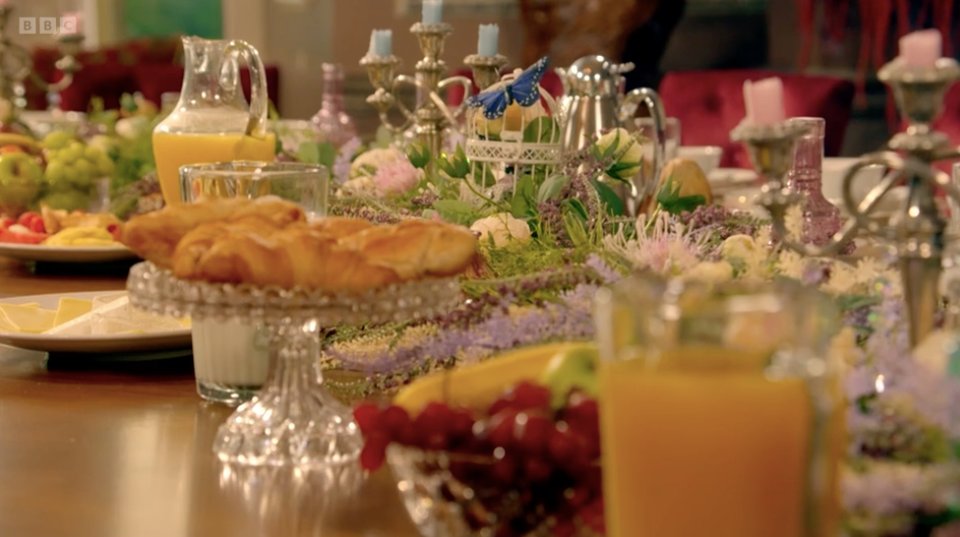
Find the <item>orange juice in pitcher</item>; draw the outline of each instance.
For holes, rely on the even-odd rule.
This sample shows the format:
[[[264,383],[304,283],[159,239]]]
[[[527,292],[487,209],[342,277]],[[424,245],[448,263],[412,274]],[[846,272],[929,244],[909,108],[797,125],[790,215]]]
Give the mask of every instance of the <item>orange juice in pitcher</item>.
[[[172,113],[155,128],[153,135],[153,149],[160,183],[165,202],[170,205],[182,202],[179,171],[182,165],[237,160],[274,161],[276,140],[275,135],[266,129],[267,102],[266,82],[263,66],[256,49],[242,41],[209,40],[186,36],[183,40],[185,64],[184,79],[179,100]],[[249,106],[245,100],[240,82],[239,58],[244,58],[250,71],[251,97]]]

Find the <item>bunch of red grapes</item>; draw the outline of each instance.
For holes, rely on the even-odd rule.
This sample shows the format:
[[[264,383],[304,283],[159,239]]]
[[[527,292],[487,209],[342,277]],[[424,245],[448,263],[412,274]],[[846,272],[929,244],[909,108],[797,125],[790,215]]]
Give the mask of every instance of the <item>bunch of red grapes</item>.
[[[380,407],[369,402],[356,406],[354,415],[365,441],[359,460],[364,469],[372,472],[384,464],[387,445],[395,443],[432,453],[444,453],[446,464],[424,463],[418,470],[424,472],[449,472],[459,483],[471,489],[470,502],[462,510],[466,523],[473,529],[494,527],[497,537],[519,536],[548,529],[557,537],[604,533],[600,459],[600,439],[597,401],[577,391],[571,391],[562,409],[551,408],[551,391],[542,385],[522,381],[482,411],[454,408],[439,402],[431,402],[414,418],[399,406]],[[464,495],[448,489],[444,494],[450,500]]]

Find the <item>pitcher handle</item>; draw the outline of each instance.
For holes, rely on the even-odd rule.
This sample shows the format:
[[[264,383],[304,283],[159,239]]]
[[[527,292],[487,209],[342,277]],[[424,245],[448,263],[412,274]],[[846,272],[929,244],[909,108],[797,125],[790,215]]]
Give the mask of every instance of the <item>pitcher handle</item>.
[[[248,136],[258,133],[263,133],[266,129],[266,120],[268,109],[268,97],[265,70],[257,49],[244,40],[231,40],[227,45],[226,50],[228,55],[235,55],[246,64],[250,72],[250,82],[251,90],[249,118],[244,134]]]
[[[665,127],[666,121],[662,102],[657,92],[649,88],[637,88],[626,94],[621,105],[620,116],[621,124],[625,124],[629,119],[624,112],[630,111],[635,112],[637,105],[643,103],[647,108],[653,121],[654,129],[653,172],[651,184],[645,188],[654,188],[659,181],[661,171],[664,166],[666,137]],[[649,192],[640,192],[640,198],[644,199]]]

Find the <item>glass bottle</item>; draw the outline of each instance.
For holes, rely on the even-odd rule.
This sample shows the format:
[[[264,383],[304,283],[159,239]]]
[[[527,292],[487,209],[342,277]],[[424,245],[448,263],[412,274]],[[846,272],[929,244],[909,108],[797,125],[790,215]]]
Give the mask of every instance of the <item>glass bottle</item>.
[[[352,118],[346,113],[343,100],[343,89],[344,73],[342,68],[339,64],[323,63],[322,67],[323,75],[323,87],[322,106],[311,119],[314,129],[320,136],[322,140],[327,141],[339,148],[348,141],[357,136],[355,125]]]
[[[822,167],[824,147],[825,119],[813,117],[798,117],[788,120],[792,123],[807,126],[807,134],[798,139],[795,146],[793,166],[786,177],[788,185],[803,196],[802,204],[804,227],[804,241],[817,245],[826,244],[842,225],[839,210],[824,197],[822,191]]]

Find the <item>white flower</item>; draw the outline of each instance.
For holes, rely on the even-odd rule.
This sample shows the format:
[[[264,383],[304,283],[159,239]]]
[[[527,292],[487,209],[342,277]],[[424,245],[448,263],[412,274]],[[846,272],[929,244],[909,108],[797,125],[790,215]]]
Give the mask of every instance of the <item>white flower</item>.
[[[782,275],[797,280],[802,280],[807,269],[808,259],[797,252],[790,250],[784,250],[779,255],[777,262],[778,271]]]
[[[705,261],[697,264],[681,275],[684,279],[699,281],[711,284],[719,284],[727,282],[733,279],[734,272],[732,267],[727,261],[711,262]]]
[[[100,134],[94,136],[88,140],[87,145],[108,154],[116,144],[115,139],[109,136]]]
[[[361,154],[351,163],[350,170],[350,177],[352,178],[364,175],[374,175],[379,168],[384,165],[393,163],[405,157],[405,155],[394,147],[389,147],[385,148],[377,148],[371,149]]]
[[[480,234],[481,244],[486,244],[492,239],[494,246],[503,247],[513,242],[521,244],[531,241],[531,235],[529,227],[525,221],[518,219],[507,213],[499,213],[477,220],[469,229]]]
[[[371,176],[361,175],[345,182],[341,188],[341,192],[357,195],[375,196],[377,192],[376,184]]]
[[[146,117],[137,115],[120,119],[116,121],[115,128],[116,133],[121,137],[128,139],[134,139],[142,129],[148,126],[150,120]]]
[[[611,150],[613,157],[613,162],[606,172],[611,178],[625,180],[631,178],[640,171],[643,154],[643,146],[629,132],[622,128],[616,128],[601,136],[596,143],[596,148],[602,156]]]
[[[787,209],[784,219],[784,224],[789,238],[795,240],[801,240],[804,235],[804,221],[802,209],[800,205],[793,205]]]
[[[767,251],[761,246],[751,237],[747,235],[739,234],[728,237],[721,245],[721,254],[724,259],[734,264],[741,264],[747,267],[754,267],[761,264],[767,260]]]

